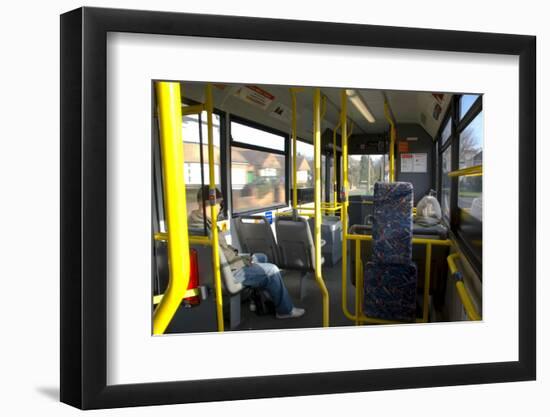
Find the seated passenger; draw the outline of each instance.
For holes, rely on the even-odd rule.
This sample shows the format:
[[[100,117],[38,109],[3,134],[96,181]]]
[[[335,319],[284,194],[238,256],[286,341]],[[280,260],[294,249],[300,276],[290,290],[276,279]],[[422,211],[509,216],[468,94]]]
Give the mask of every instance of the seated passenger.
[[[262,254],[255,254],[251,257],[244,255],[240,255],[237,250],[226,242],[224,237],[220,236],[219,243],[219,247],[223,252],[232,271],[234,277],[237,282],[241,282],[246,286],[266,290],[269,294],[275,306],[277,319],[294,318],[302,316],[305,312],[305,309],[294,307],[282,278],[281,274],[277,266],[267,262],[267,257]],[[212,225],[211,212],[209,205],[209,186],[204,186],[198,191],[197,200],[199,207],[191,212],[188,220],[190,228],[200,228],[204,227],[203,207],[206,214],[206,222],[209,229]],[[217,212],[219,212],[219,203],[221,199],[221,194],[216,188],[216,196]]]

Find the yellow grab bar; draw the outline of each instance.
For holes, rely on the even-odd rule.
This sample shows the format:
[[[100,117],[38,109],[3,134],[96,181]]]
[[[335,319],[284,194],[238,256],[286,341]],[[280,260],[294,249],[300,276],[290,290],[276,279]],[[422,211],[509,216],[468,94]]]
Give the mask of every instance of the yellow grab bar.
[[[457,279],[456,283],[456,287],[459,297],[470,320],[475,321],[480,321],[481,317],[477,311],[472,301],[468,292],[465,287],[464,283],[462,279]],[[455,253],[448,256],[447,260],[450,271],[452,275],[459,273],[459,271],[456,265],[455,260],[460,257],[460,253]]]
[[[395,148],[396,132],[395,123],[390,114],[389,105],[386,100],[384,103],[384,113],[387,120],[390,125],[390,143],[389,162],[390,166],[389,173],[389,182],[395,182]]]
[[[197,104],[199,105],[183,106],[182,109],[182,116],[199,114],[203,111],[205,110],[205,106],[201,104]]]
[[[355,257],[356,261],[355,270],[356,296],[355,315],[347,314],[345,309],[344,313],[348,319],[354,320],[357,324],[361,322],[381,324],[403,323],[398,321],[393,321],[373,318],[367,316],[362,313],[362,299],[361,290],[363,286],[363,271],[361,267],[360,256],[361,255],[360,244],[363,241],[372,241],[372,235],[353,234],[353,232],[361,229],[361,225],[355,225],[350,229],[350,233],[343,233],[343,241],[355,241]],[[428,322],[429,305],[428,301],[431,278],[431,264],[432,246],[451,246],[452,242],[448,239],[440,240],[413,237],[412,244],[422,244],[426,245],[426,256],[423,299],[423,313],[422,318],[416,322]],[[344,308],[347,308],[347,292],[342,294]],[[343,284],[343,291],[347,288],[343,282]]]
[[[188,239],[190,244],[212,245],[211,244],[211,240],[206,236],[189,236]],[[168,241],[168,234],[166,233],[160,233],[160,232],[154,234],[154,239],[158,241]]]
[[[212,258],[212,266],[214,275],[215,293],[217,321],[217,327],[219,332],[224,332],[224,326],[222,289],[220,272],[219,243],[218,228],[216,224],[216,220],[218,215],[216,203],[216,195],[214,151],[213,128],[213,106],[212,85],[207,83],[206,90],[206,100],[205,107],[207,114],[208,148],[209,168],[209,193],[211,216],[214,227],[211,228]]]
[[[290,88],[291,99],[292,105],[292,155],[291,153],[292,161],[292,208],[296,209],[298,204],[297,191],[297,125],[297,108],[296,93],[300,91],[299,89],[295,88]]]
[[[348,143],[347,120],[347,95],[345,89],[341,89],[341,96],[340,121],[342,156],[342,190],[341,203],[342,207],[341,212],[341,218],[343,234],[342,241],[342,300],[342,310],[345,316],[351,320],[355,320],[356,316],[349,311],[347,303],[347,252],[348,204],[348,189],[349,185],[348,176]],[[336,170],[334,170],[336,176]]]
[[[336,156],[337,158],[336,149],[336,137],[337,131],[341,126],[342,121],[340,119],[335,127],[333,131],[333,198],[334,204],[336,204],[338,200],[337,180],[336,163]]]
[[[479,176],[483,175],[483,167],[482,165],[479,165],[475,166],[461,169],[454,171],[449,172],[447,175],[450,177],[471,176]]]
[[[184,159],[182,133],[182,121],[180,84],[176,82],[157,82],[155,85],[159,110],[160,136],[164,185],[164,193],[166,217],[168,228],[168,234],[169,282],[164,296],[153,313],[153,333],[157,335],[164,333],[178,308],[185,293],[189,282],[190,267],[185,180],[183,175]]]
[[[321,128],[321,95],[319,87],[314,89],[313,112],[313,134],[314,156],[314,177],[315,185],[314,189],[315,225],[314,235],[315,257],[315,279],[322,293],[323,313],[323,327],[329,327],[329,294],[322,276],[321,245],[321,225],[322,221],[321,210]]]

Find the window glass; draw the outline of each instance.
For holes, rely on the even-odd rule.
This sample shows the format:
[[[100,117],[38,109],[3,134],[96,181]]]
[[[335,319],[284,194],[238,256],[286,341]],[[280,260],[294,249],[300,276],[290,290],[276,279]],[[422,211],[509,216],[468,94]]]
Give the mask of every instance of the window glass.
[[[464,95],[460,97],[459,116],[461,120],[465,115],[472,106],[479,96],[480,95]]]
[[[301,141],[297,141],[297,157],[296,161],[297,181],[296,181],[298,189],[305,188],[314,188],[314,148],[312,144],[306,143]]]
[[[460,169],[473,166],[482,165],[483,135],[483,114],[481,111],[464,130],[460,133],[459,142],[459,167]]]
[[[452,124],[451,123],[451,119],[449,118],[442,132],[442,143],[444,144],[451,136],[451,128]]]
[[[314,166],[315,162],[314,160],[313,145],[308,143],[297,140],[296,143],[297,152],[296,161],[296,187],[298,190],[298,200],[299,204],[313,202],[315,182],[314,176],[315,172]],[[294,174],[291,161],[290,170],[290,174],[291,182]],[[294,150],[292,146],[290,146],[290,151],[292,156]],[[321,170],[323,170],[322,161],[321,162]],[[292,182],[290,186],[292,188]]]
[[[274,134],[236,122],[231,122],[231,132],[232,140],[242,143],[281,151],[285,151],[285,139],[283,136]]]
[[[441,203],[443,214],[449,221],[450,217],[450,202],[451,182],[451,178],[447,175],[451,170],[451,145],[442,153],[442,168],[441,191],[442,192],[441,199]]]
[[[197,194],[204,179],[204,184],[209,184],[209,169],[207,115],[204,111],[201,116],[202,128],[202,154],[203,164],[201,168],[201,157],[199,123],[199,119],[198,115],[183,116],[182,131],[184,150],[184,178],[186,186],[186,195],[187,209],[188,213],[194,210],[198,209]],[[221,192],[220,157],[220,117],[214,113],[213,118],[214,165],[215,182],[217,187]]]
[[[255,210],[259,211],[263,208],[284,204],[286,200],[285,189],[285,155],[249,149],[232,145],[231,152],[231,176],[233,209],[235,213]]]
[[[349,192],[349,196],[358,195],[373,195],[375,182],[380,181],[384,181],[385,175],[385,155],[350,155],[348,160]]]
[[[328,201],[330,202],[334,202],[335,200],[335,192],[334,183],[335,177],[334,179],[335,171],[335,165],[336,161],[334,157],[330,156],[332,157],[329,157],[329,175],[327,179],[328,180],[330,185],[329,187],[330,193],[329,191]]]
[[[458,206],[480,221],[482,221],[482,176],[465,176],[459,178],[458,185]]]

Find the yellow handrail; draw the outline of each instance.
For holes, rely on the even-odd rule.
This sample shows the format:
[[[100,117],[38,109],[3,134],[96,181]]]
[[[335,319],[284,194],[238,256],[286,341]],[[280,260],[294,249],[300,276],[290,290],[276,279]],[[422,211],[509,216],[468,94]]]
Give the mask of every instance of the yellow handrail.
[[[187,298],[200,295],[200,291],[198,288],[194,288],[186,291],[182,298]],[[153,298],[153,304],[155,305],[159,304],[164,297],[164,294],[158,294],[160,295],[155,295]]]
[[[212,245],[211,244],[211,240],[206,236],[189,236],[188,239],[190,244]],[[168,241],[168,234],[166,233],[160,233],[160,232],[154,234],[154,239],[158,241]]]
[[[355,252],[356,257],[355,280],[356,290],[355,295],[356,299],[355,310],[355,315],[348,316],[344,310],[346,317],[358,323],[369,323],[382,324],[403,323],[398,321],[384,320],[366,316],[362,312],[362,304],[361,290],[363,287],[363,272],[361,266],[361,261],[360,257],[361,253],[360,244],[363,241],[370,241],[373,239],[372,235],[363,234],[343,233],[343,240],[348,241],[356,241]],[[429,288],[431,280],[431,264],[432,246],[452,246],[452,242],[448,239],[442,240],[419,238],[412,237],[412,244],[422,244],[426,245],[426,256],[423,300],[423,313],[422,318],[416,322],[428,322],[429,302],[428,303],[429,292]],[[347,294],[343,294],[343,306],[347,307]],[[355,225],[351,230],[358,229]],[[343,285],[343,290],[346,288]]]
[[[459,297],[470,320],[475,321],[480,321],[481,317],[477,311],[466,288],[462,279],[456,280],[456,287]],[[460,257],[460,253],[455,253],[448,256],[447,259],[448,264],[451,274],[454,275],[459,271],[454,260]]]
[[[342,127],[341,126],[342,121],[340,119],[335,127],[333,131],[333,198],[334,204],[336,204],[338,200],[337,196],[338,192],[337,187],[337,181],[336,160],[337,156],[336,149],[336,140],[337,130]]]
[[[363,287],[363,276],[361,272],[361,241],[356,241],[355,244],[355,307],[355,324],[360,326],[361,322],[360,317],[362,315],[362,311],[361,307],[362,303],[361,290]]]
[[[390,143],[389,162],[390,166],[389,173],[389,182],[395,182],[395,146],[396,134],[395,123],[393,119],[390,114],[389,105],[386,100],[384,103],[384,113],[387,120],[390,125]]]
[[[300,91],[300,89],[294,88],[290,88],[292,107],[292,152],[291,156],[292,160],[292,208],[295,210],[298,204],[297,189],[297,126],[297,108],[296,93]]]
[[[314,88],[313,113],[313,134],[314,156],[314,177],[315,185],[314,189],[315,221],[314,239],[315,253],[315,279],[321,291],[323,299],[323,327],[329,327],[329,294],[323,279],[322,274],[321,247],[321,226],[322,220],[320,207],[321,203],[321,114],[320,109],[321,103],[321,97],[320,88]]]
[[[429,310],[429,293],[431,278],[431,267],[432,247],[432,243],[426,243],[425,266],[425,277],[424,281],[423,302],[423,311],[422,320],[425,324],[428,322]]]
[[[216,225],[216,220],[218,215],[216,203],[216,191],[214,163],[213,117],[213,103],[212,88],[211,84],[207,84],[206,89],[206,101],[205,106],[207,114],[208,147],[209,167],[209,196],[212,224]],[[224,331],[223,303],[220,270],[219,245],[218,227],[211,227],[212,259],[212,265],[214,276],[217,322],[217,326],[219,333]]]
[[[342,241],[342,300],[342,310],[345,316],[351,320],[355,320],[356,316],[351,313],[348,309],[347,300],[347,255],[348,204],[348,190],[349,186],[348,175],[348,143],[347,120],[347,95],[345,89],[341,89],[341,96],[340,120],[342,157],[342,191],[341,202],[342,206],[341,213],[341,218],[343,234]]]
[[[184,106],[182,108],[182,116],[199,114],[203,111],[205,110],[205,106],[201,104],[196,104],[198,105]]]
[[[471,176],[482,176],[483,174],[483,167],[482,165],[479,165],[475,166],[461,169],[454,171],[449,172],[447,175],[450,177]]]
[[[153,313],[153,335],[163,334],[176,312],[187,289],[190,271],[190,266],[185,183],[183,172],[184,161],[182,131],[181,97],[180,84],[176,82],[159,82],[155,83],[159,112],[161,152],[163,156],[162,161],[166,218],[168,229],[169,282],[164,296]]]

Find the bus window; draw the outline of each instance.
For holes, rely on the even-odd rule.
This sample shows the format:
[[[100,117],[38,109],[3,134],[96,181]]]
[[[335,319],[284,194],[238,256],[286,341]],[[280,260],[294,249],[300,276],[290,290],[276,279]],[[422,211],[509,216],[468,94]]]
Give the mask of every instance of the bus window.
[[[442,170],[441,189],[442,193],[441,200],[442,211],[448,222],[450,218],[450,202],[451,182],[451,178],[447,175],[451,170],[451,146],[448,146],[443,153],[442,158]]]
[[[350,189],[349,194],[350,196],[359,195],[373,195],[375,182],[379,181],[383,181],[386,175],[384,155],[350,155],[348,163],[349,165],[349,179]]]
[[[297,151],[296,168],[297,166],[296,184],[298,192],[298,203],[309,203],[313,202],[314,196],[313,197],[314,179],[314,150],[313,145],[297,139]],[[293,174],[291,168],[291,180]]]
[[[186,188],[187,212],[189,213],[199,207],[196,200],[197,193],[202,183],[209,184],[208,149],[208,138],[206,112],[202,112],[200,119],[202,131],[199,131],[199,115],[193,115],[183,116],[183,128],[182,132],[184,147],[184,173]],[[214,113],[213,120],[214,156],[215,182],[218,188],[221,189],[220,170],[220,117]],[[202,138],[202,156],[200,143]]]
[[[449,118],[445,126],[441,135],[442,143],[443,144],[444,144],[448,141],[451,136],[451,128],[452,126],[451,119]]]
[[[459,169],[475,166],[482,165],[482,152],[483,120],[482,116],[483,114],[481,111],[473,120],[460,134],[459,139]]]
[[[464,129],[459,136],[459,169],[482,165],[483,159],[483,114],[481,111]],[[475,218],[482,221],[482,176],[465,176],[459,178],[458,185],[458,207],[467,210]]]
[[[460,121],[465,116],[468,111],[479,97],[479,95],[464,95],[460,97],[459,115]]]
[[[232,210],[234,214],[253,211],[261,211],[266,209],[284,205],[287,200],[285,178],[286,160],[285,151],[285,137],[233,121],[231,121],[231,180]]]

